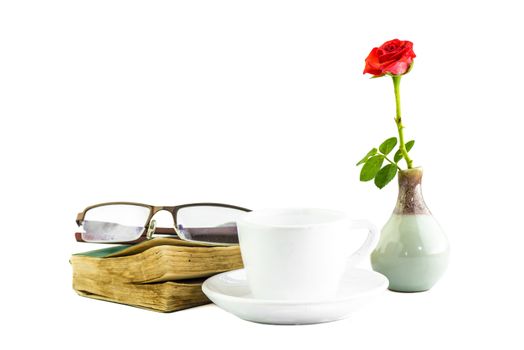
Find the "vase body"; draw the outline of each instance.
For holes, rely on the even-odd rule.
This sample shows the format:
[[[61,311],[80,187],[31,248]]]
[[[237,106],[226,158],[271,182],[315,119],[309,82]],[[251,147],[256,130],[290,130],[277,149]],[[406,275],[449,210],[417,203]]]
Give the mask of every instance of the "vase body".
[[[374,270],[386,276],[389,280],[389,290],[404,292],[418,292],[430,289],[440,278],[447,268],[449,252],[449,245],[446,235],[425,204],[421,191],[422,169],[418,168],[403,170],[399,171],[399,193],[395,210],[383,228],[379,242],[371,255],[371,263]]]

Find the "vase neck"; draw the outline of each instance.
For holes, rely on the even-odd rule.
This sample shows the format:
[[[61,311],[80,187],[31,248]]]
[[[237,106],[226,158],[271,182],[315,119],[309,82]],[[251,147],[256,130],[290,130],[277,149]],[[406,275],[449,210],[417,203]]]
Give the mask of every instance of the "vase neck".
[[[422,193],[421,184],[423,171],[422,168],[413,168],[411,169],[403,170],[399,171],[398,179],[399,185],[399,192],[394,214],[405,214],[409,215],[418,214],[429,215],[431,214],[425,203]]]

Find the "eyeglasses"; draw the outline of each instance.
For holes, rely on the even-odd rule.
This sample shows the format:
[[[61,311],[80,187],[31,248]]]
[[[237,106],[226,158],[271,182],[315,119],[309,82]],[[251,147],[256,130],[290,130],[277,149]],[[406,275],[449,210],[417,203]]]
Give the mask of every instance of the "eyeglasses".
[[[154,234],[176,236],[183,240],[221,245],[238,244],[238,236],[236,222],[237,218],[251,210],[232,205],[213,203],[198,203],[175,206],[154,206],[140,203],[126,202],[110,202],[90,206],[78,213],[76,221],[81,230],[74,235],[78,242],[101,243],[137,243],[152,238]],[[156,222],[152,217],[160,211],[168,211],[173,216],[174,228],[166,228],[156,227]]]

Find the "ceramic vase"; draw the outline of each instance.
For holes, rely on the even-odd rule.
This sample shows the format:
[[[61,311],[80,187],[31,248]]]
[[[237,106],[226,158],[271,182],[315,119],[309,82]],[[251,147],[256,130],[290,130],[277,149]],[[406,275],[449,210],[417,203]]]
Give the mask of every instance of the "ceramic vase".
[[[414,168],[399,171],[398,179],[399,183],[399,191],[396,206],[391,216],[381,231],[381,236],[378,244],[371,255],[371,263],[374,270],[386,276],[389,280],[389,290],[404,292],[417,292],[429,290],[441,277],[447,268],[449,252],[449,246],[447,238],[441,227],[430,212],[422,196],[421,183],[423,173],[422,168]]]

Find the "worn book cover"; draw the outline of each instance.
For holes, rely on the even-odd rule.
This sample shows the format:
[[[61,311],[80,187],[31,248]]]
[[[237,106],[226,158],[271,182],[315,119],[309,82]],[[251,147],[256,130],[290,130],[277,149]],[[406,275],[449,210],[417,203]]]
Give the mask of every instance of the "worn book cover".
[[[206,277],[225,271],[242,268],[239,246],[211,246],[203,244],[196,244],[172,238],[155,238],[132,246],[116,246],[73,255],[70,260],[73,270],[73,288],[80,295],[92,298],[116,302],[164,312],[170,312],[210,302],[201,291],[201,285]]]

